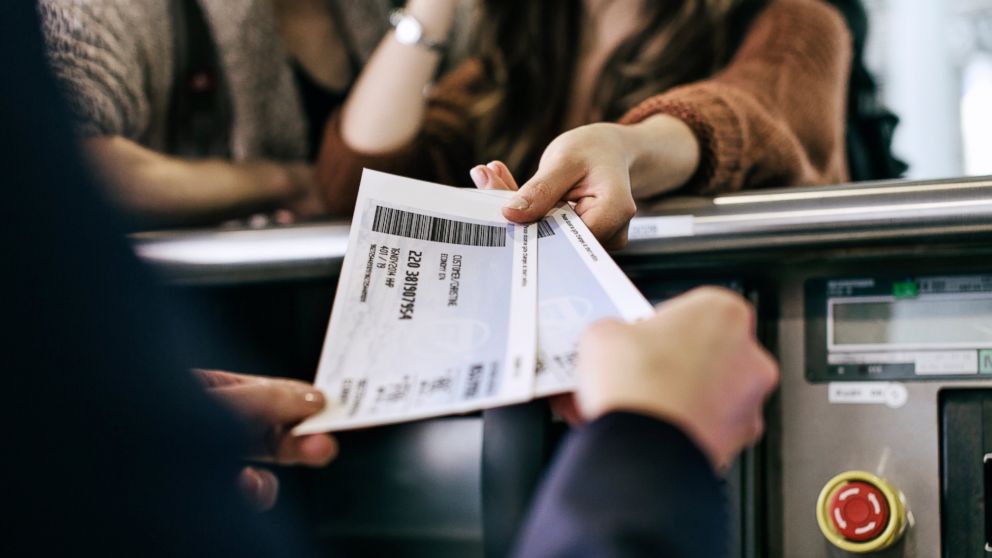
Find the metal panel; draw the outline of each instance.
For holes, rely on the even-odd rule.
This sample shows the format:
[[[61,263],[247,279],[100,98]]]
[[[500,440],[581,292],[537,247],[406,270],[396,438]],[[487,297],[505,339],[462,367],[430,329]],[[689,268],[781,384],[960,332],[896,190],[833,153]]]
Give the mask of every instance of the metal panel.
[[[837,404],[828,402],[828,384],[814,384],[805,379],[804,306],[804,282],[815,274],[832,273],[868,275],[892,270],[893,265],[839,265],[827,263],[797,272],[782,271],[779,290],[781,313],[779,320],[778,357],[781,365],[780,414],[777,421],[781,467],[779,482],[782,493],[782,508],[771,512],[782,516],[782,557],[813,558],[846,555],[833,548],[821,534],[815,520],[815,504],[820,489],[834,475],[849,470],[864,470],[885,478],[904,493],[915,522],[899,545],[880,555],[920,558],[941,556],[940,507],[940,456],[938,395],[943,388],[989,387],[992,382],[933,381],[903,383],[909,395],[904,406],[894,408],[881,404]],[[949,271],[963,263],[924,259],[897,264],[900,269],[932,270],[935,265]]]
[[[939,395],[943,388],[989,388],[992,381],[935,381],[904,383],[908,397],[902,406],[829,403],[828,384],[812,384],[806,378],[804,282],[813,277],[898,273],[915,275],[963,272],[987,262],[992,250],[992,179],[910,182],[755,192],[706,200],[675,200],[638,217],[638,226],[658,217],[692,214],[693,235],[635,240],[618,258],[649,296],[662,296],[676,286],[706,277],[724,278],[731,287],[740,279],[759,296],[762,335],[781,362],[781,388],[770,406],[769,429],[763,449],[745,457],[740,478],[747,513],[735,527],[746,556],[817,558],[841,556],[820,534],[813,512],[817,496],[826,480],[848,469],[864,469],[886,478],[904,492],[916,522],[899,545],[880,556],[928,558],[941,557]],[[368,513],[368,523],[354,523],[355,513],[341,511],[318,521],[318,532],[334,540],[350,539],[366,550],[376,547],[376,538],[422,538],[436,528],[445,529],[436,539],[448,539],[448,548],[480,552],[481,507],[477,491],[482,428],[477,418],[384,429],[369,447],[369,467],[344,455],[337,466],[355,479],[332,479],[334,469],[316,474],[332,490],[311,492],[311,497],[333,499],[340,482],[355,486],[381,475],[426,475],[437,482],[428,494],[381,495],[361,504]],[[254,231],[172,231],[135,235],[136,251],[178,284],[230,285],[335,276],[345,251],[348,224],[332,222]],[[459,472],[455,476],[435,475],[434,459],[445,454],[458,461],[442,464]],[[457,455],[431,444],[442,442],[464,450]],[[446,545],[435,541],[424,548],[424,556]],[[414,515],[392,516],[403,509],[418,510]],[[448,487],[452,498],[437,498]],[[369,539],[353,539],[364,531]],[[411,532],[402,531],[410,520]],[[406,486],[399,476],[394,484]]]

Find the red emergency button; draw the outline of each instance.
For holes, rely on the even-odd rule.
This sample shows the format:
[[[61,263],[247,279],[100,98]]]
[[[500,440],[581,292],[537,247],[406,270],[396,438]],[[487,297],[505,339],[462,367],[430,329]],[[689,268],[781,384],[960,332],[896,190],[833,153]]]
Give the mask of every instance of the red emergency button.
[[[847,552],[860,554],[876,552],[891,547],[901,538],[912,522],[903,494],[887,481],[869,472],[853,470],[841,473],[830,479],[821,490],[816,503],[816,519],[821,532],[831,544]]]
[[[859,542],[869,541],[877,537],[884,531],[889,519],[890,511],[884,495],[878,488],[866,482],[851,481],[842,485],[835,490],[829,502],[829,516],[836,530],[846,539]]]

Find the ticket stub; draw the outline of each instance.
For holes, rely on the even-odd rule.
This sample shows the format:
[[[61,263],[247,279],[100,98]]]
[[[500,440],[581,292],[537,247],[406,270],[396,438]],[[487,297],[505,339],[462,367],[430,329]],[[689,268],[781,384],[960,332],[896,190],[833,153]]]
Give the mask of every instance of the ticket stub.
[[[616,318],[630,322],[652,316],[653,308],[597,240],[569,204],[563,203],[551,211],[538,225],[539,248],[538,257],[538,360],[535,381],[535,398],[571,391],[578,387],[575,372],[577,342],[584,329],[599,319]],[[487,190],[483,191],[464,190],[465,195],[484,194],[501,200],[501,205],[513,192]]]
[[[535,398],[574,390],[578,386],[575,371],[577,342],[584,329],[597,320],[611,318],[635,321],[653,315],[653,308],[600,244],[570,206],[565,204],[553,209],[539,227],[538,278],[538,367],[535,379]]]
[[[537,226],[508,223],[492,199],[462,195],[457,189],[366,170],[363,177],[333,308],[315,383],[329,399],[325,410],[297,426],[293,433],[302,434],[371,426],[470,411],[528,400],[533,396],[537,337]]]

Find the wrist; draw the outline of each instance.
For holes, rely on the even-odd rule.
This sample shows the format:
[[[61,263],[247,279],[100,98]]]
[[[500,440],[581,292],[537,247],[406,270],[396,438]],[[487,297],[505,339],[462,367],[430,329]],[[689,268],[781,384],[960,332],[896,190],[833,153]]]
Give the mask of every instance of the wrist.
[[[604,406],[594,417],[588,417],[589,421],[615,413],[628,413],[644,416],[668,424],[682,432],[702,453],[707,459],[714,470],[719,471],[728,466],[727,459],[722,449],[724,445],[712,431],[712,425],[705,424],[704,421],[694,420],[693,413],[677,404],[666,404],[657,400],[645,400],[633,399]]]
[[[664,114],[657,114],[635,124],[623,125],[623,143],[627,156],[628,167],[630,174],[632,192],[636,198],[642,199],[672,191],[684,186],[694,175],[700,163],[700,144],[692,130],[686,123],[675,117]]]
[[[595,425],[600,428],[607,424],[614,425],[618,423],[622,424],[625,430],[631,430],[646,434],[655,440],[663,438],[669,442],[691,446],[699,458],[693,459],[687,465],[694,468],[699,466],[702,460],[716,476],[721,472],[721,468],[717,466],[711,453],[692,435],[684,427],[668,418],[647,413],[627,410],[615,410],[598,417],[593,421],[588,421],[588,425]]]
[[[443,43],[447,41],[453,25],[457,4],[457,0],[409,0],[404,9],[405,13],[417,19],[423,29],[424,37],[432,41]]]
[[[280,202],[292,199],[299,195],[298,189],[289,169],[286,165],[268,161],[258,161],[245,164],[241,169],[247,174],[251,184],[255,184],[255,189],[261,199],[273,202]]]

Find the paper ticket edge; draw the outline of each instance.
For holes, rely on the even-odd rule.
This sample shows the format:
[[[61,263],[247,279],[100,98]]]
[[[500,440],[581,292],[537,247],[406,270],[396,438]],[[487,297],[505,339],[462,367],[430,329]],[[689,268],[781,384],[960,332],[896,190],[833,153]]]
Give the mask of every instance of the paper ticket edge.
[[[561,204],[548,213],[548,217],[555,219],[571,246],[588,268],[600,287],[619,311],[624,321],[633,322],[648,317],[654,313],[654,307],[620,268],[591,232],[578,215],[568,204]],[[576,385],[564,386],[560,383],[539,382],[540,374],[535,374],[534,397],[537,398],[574,392]],[[569,228],[574,226],[576,234],[587,240],[584,247]],[[562,216],[568,216],[567,222],[563,222]],[[591,256],[586,250],[592,252]]]
[[[514,282],[511,291],[510,311],[508,323],[509,331],[505,362],[508,367],[515,367],[515,383],[521,384],[513,390],[513,394],[526,392],[528,399],[533,397],[537,360],[538,279],[540,271],[538,267],[539,246],[536,223],[524,225],[509,223],[520,230],[521,234],[514,234],[514,257],[511,272]]]
[[[298,425],[292,430],[292,434],[296,436],[332,432],[338,432],[382,426],[399,424],[434,418],[463,415],[489,409],[502,407],[530,401],[534,398],[530,394],[515,398],[488,398],[475,400],[468,404],[404,415],[352,421],[337,421],[330,423],[318,420],[322,413],[315,415]]]
[[[320,424],[327,421],[333,409],[330,405],[331,399],[328,394],[317,385],[320,374],[335,347],[331,334],[335,329],[335,316],[334,309],[346,292],[349,284],[350,270],[349,266],[355,255],[346,249],[341,265],[325,332],[317,367],[314,373],[313,386],[322,392],[327,403],[322,410],[304,420],[292,429],[292,434],[299,435],[325,432]],[[351,224],[358,221],[369,198],[363,196],[360,188],[352,216]],[[359,233],[358,228],[350,225],[347,246],[352,246],[357,239]],[[361,181],[364,181],[367,169],[363,169]]]

